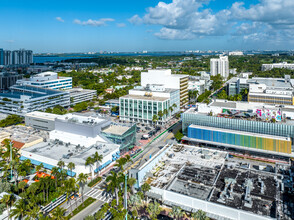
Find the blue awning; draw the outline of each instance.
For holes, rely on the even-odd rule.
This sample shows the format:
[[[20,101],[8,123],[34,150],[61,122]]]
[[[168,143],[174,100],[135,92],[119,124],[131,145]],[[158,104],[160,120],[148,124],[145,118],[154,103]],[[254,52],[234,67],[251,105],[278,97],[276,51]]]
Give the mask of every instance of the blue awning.
[[[33,165],[40,165],[42,163],[45,169],[53,170],[51,169],[55,166],[45,163],[32,159],[22,156],[21,155],[20,160],[25,160],[29,159]],[[71,173],[71,171],[67,170],[67,175],[72,177],[76,175],[76,173],[74,172]]]

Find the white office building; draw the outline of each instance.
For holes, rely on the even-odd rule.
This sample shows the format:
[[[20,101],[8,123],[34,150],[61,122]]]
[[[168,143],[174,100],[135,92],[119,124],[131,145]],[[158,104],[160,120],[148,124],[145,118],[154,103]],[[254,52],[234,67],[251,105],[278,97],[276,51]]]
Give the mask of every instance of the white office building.
[[[267,64],[262,64],[262,71],[267,71],[275,68],[279,68],[279,69],[283,68],[287,69],[294,70],[294,63],[290,63],[285,62],[281,63],[277,63]]]
[[[228,78],[229,74],[229,63],[228,56],[219,56],[221,57],[217,58],[210,59],[210,67],[211,75],[214,76],[218,75],[219,74],[224,78]]]
[[[141,86],[146,87],[149,83],[149,85],[154,84],[162,84],[165,88],[170,89],[176,89],[180,90],[180,106],[182,107],[188,103],[188,75],[176,74],[172,74],[170,69],[160,70],[155,69],[157,70],[148,70],[148,72],[141,72]]]
[[[199,95],[203,93],[204,93],[205,89],[205,80],[189,80],[188,83],[188,90],[191,91],[196,91],[194,90],[198,91],[198,93]]]
[[[97,97],[97,92],[96,90],[92,90],[79,88],[71,88],[73,89],[69,89],[68,91],[70,95],[71,105],[75,105],[75,104],[87,101],[91,101],[92,100],[96,97]]]
[[[27,79],[25,78],[21,80],[18,80],[17,83],[19,85],[30,85],[37,86],[42,88],[55,89],[64,90],[73,88],[72,87],[72,77],[59,77],[57,73],[53,72],[45,72],[38,74],[34,75]]]
[[[67,92],[41,88],[33,86],[28,86],[14,85],[9,88],[9,90],[4,90],[0,95],[0,112],[7,114],[14,114],[23,116],[27,113],[38,110],[44,111],[48,108],[51,108],[57,105],[62,105],[60,106],[66,107],[70,105],[70,100],[69,93]]]
[[[160,120],[157,121],[165,123],[170,117],[172,115],[180,111],[180,93],[179,89],[168,89],[164,87],[164,85],[155,84],[149,85],[148,83],[147,87],[138,87],[132,90],[129,90],[129,94],[120,98],[119,101],[120,115],[120,119],[130,121],[137,122],[152,123],[153,117],[156,114]],[[158,114],[160,111],[164,112],[165,108],[168,114],[163,116],[161,119]]]

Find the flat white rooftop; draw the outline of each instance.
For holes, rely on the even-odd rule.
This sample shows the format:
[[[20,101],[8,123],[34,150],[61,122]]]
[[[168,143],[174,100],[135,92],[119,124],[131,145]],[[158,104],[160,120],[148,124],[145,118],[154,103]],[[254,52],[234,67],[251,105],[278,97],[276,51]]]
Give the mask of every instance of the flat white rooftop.
[[[59,115],[55,114],[42,112],[38,111],[35,111],[33,112],[28,113],[24,116],[32,117],[36,117],[45,119],[54,121]]]

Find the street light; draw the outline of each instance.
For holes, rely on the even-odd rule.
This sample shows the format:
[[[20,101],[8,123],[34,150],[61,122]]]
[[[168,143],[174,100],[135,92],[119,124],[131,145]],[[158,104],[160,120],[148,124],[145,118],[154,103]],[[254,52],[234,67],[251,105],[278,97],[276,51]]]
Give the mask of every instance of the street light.
[[[127,220],[128,211],[127,210],[127,172],[125,175],[125,196],[124,207],[127,212],[126,213],[125,220]]]
[[[10,169],[11,177],[11,181],[12,179],[12,144],[11,140],[9,144],[10,148],[10,165],[11,165],[10,167],[11,171]]]

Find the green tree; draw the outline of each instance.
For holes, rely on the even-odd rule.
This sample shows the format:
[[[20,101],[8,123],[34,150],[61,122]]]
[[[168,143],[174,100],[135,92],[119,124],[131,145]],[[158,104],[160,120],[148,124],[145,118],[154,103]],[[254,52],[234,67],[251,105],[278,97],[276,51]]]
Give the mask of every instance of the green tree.
[[[158,121],[158,116],[157,115],[153,115],[153,116],[152,120],[154,124]]]
[[[69,162],[67,166],[67,167],[70,171],[72,177],[73,175],[72,176],[73,172],[72,172],[75,168],[75,164],[73,162]]]
[[[162,113],[164,112],[160,110],[158,113],[158,115],[161,121],[162,121],[162,118],[164,114]]]
[[[88,157],[85,162],[85,166],[89,166],[90,167],[91,179],[93,179],[93,174],[92,169],[93,169],[92,165],[94,165],[95,161],[92,157]]]
[[[102,162],[103,158],[103,155],[98,154],[98,152],[96,151],[93,156],[93,158],[96,163],[96,170],[98,167],[99,162]]]
[[[27,207],[26,203],[24,199],[19,199],[14,205],[12,210],[11,211],[11,216],[17,218],[17,219],[21,219],[25,216],[27,211]]]
[[[2,203],[6,205],[6,207],[8,214],[8,219],[10,219],[10,209],[14,203],[15,202],[15,198],[14,196],[9,194],[5,194],[0,201]]]
[[[198,211],[197,209],[197,212],[192,213],[191,217],[193,218],[191,219],[198,220],[208,220],[210,219],[206,216],[206,212],[202,211],[204,210],[199,209]]]
[[[176,137],[177,141],[179,141],[185,136],[180,132],[182,131],[177,131],[176,135],[175,133],[175,139]]]
[[[87,182],[88,175],[83,173],[80,173],[78,176],[77,181],[80,186],[81,186],[82,192],[81,191],[82,197],[82,202],[84,202],[84,188]]]
[[[142,185],[141,186],[141,190],[143,191],[144,195],[145,196],[146,196],[146,192],[148,192],[151,188],[151,186],[147,183],[146,182]]]
[[[155,219],[157,219],[157,217],[160,213],[162,209],[161,208],[159,203],[155,202],[153,203],[149,203],[147,209],[147,211],[152,220]]]
[[[58,207],[54,210],[53,210],[52,214],[52,218],[55,220],[65,220],[66,218],[64,215],[64,214],[66,210],[66,209],[59,207]]]
[[[118,193],[118,189],[120,185],[124,180],[124,175],[121,173],[119,173],[119,174],[113,171],[111,171],[110,175],[106,177],[106,182],[109,183],[107,187],[108,192],[109,191],[111,190],[113,194],[114,193],[116,198],[117,204],[118,205],[119,200]]]
[[[173,205],[172,210],[169,214],[170,214],[172,218],[177,219],[179,219],[184,216],[184,212],[180,207],[174,206]]]

